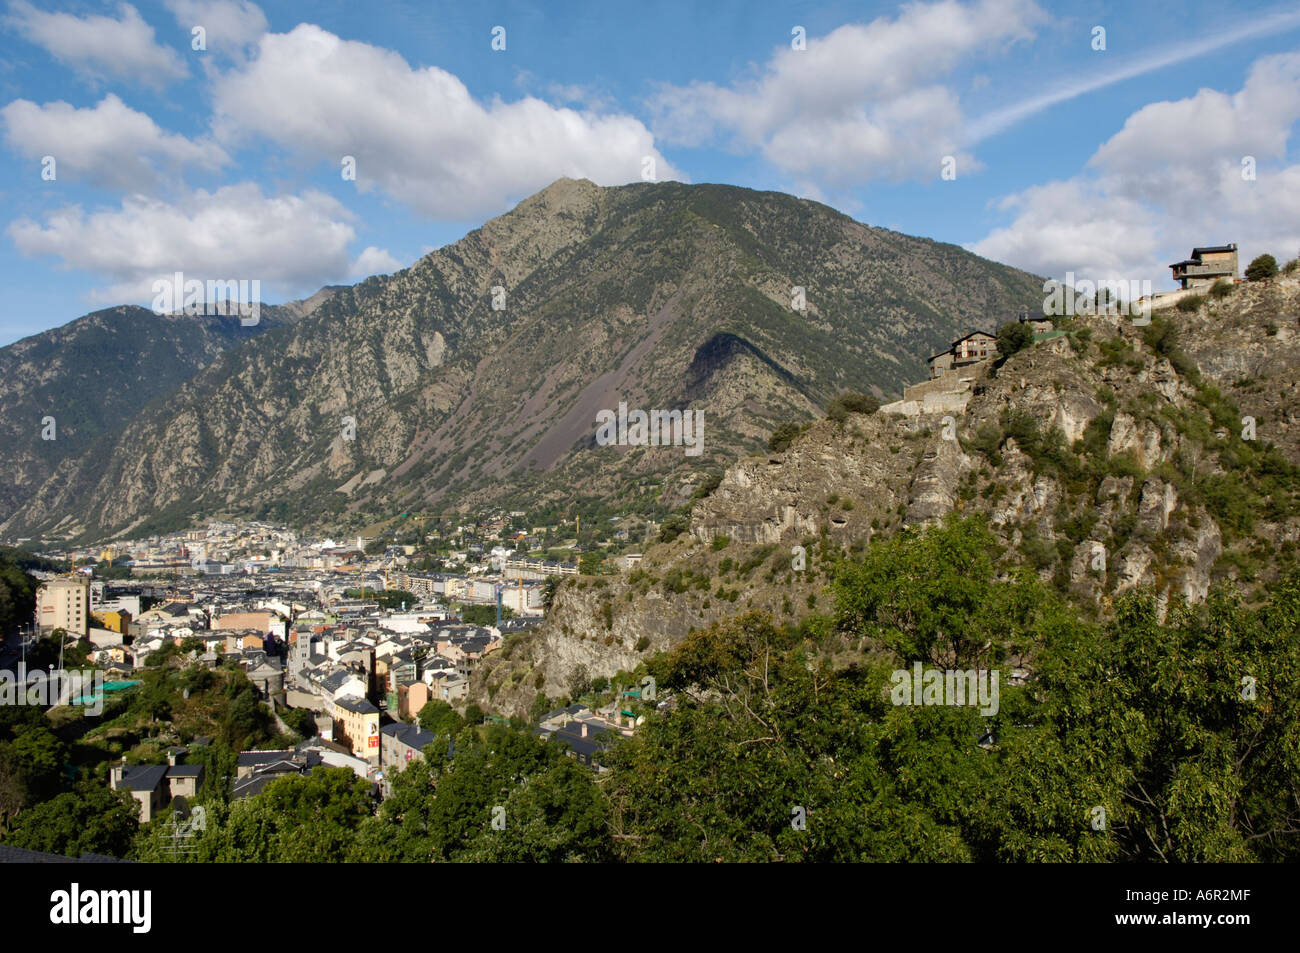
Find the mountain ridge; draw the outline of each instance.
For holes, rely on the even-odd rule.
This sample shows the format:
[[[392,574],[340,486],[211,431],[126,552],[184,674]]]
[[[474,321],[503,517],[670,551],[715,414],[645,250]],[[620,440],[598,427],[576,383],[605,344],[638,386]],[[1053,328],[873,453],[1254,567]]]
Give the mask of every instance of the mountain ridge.
[[[339,289],[317,307],[216,359],[169,394],[167,414],[136,415],[108,448],[62,461],[50,480],[0,526],[3,533],[85,540],[177,525],[204,514],[246,515],[306,525],[353,526],[421,506],[478,506],[512,499],[539,506],[583,494],[611,499],[630,481],[642,484],[628,505],[668,509],[688,497],[704,471],[762,443],[775,420],[810,417],[839,390],[891,393],[920,371],[929,346],[993,315],[1012,313],[1039,291],[1041,281],[951,246],[872,228],[824,206],[778,193],[665,183],[602,188],[580,180],[560,180],[452,244],[435,250],[407,269]],[[684,461],[669,448],[594,447],[594,410],[619,401],[644,408],[703,408],[710,422],[710,444],[703,460]],[[806,309],[792,308],[795,286],[805,289]],[[355,419],[355,439],[348,439],[344,417]]]

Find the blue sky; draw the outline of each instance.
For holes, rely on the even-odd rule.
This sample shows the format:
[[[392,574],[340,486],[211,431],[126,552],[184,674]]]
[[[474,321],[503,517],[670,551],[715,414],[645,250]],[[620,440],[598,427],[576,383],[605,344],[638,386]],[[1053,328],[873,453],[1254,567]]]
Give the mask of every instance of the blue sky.
[[[828,203],[865,222],[951,242],[1046,276],[1142,280],[1168,288],[1168,265],[1197,245],[1238,241],[1245,260],[1265,250],[1284,260],[1300,254],[1300,166],[1294,134],[1300,117],[1300,9],[1293,3],[1158,3],[1052,3],[1030,0],[946,0],[912,3],[429,3],[252,3],[222,0],[101,3],[0,1],[0,30],[8,57],[0,65],[0,273],[9,288],[0,344],[65,323],[90,310],[124,302],[150,305],[152,280],[180,269],[187,277],[261,280],[264,301],[281,301],[411,264],[564,174],[607,185],[640,181],[649,156],[657,178],[782,190]],[[340,175],[345,155],[356,158],[355,182]],[[491,48],[497,26],[505,28],[505,50]],[[945,157],[952,157],[955,178],[941,178]],[[198,25],[207,49],[191,48]]]

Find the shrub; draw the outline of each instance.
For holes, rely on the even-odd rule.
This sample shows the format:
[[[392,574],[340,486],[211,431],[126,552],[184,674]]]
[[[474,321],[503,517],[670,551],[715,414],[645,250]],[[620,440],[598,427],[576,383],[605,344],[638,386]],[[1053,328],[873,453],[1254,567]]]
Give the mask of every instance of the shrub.
[[[776,426],[770,435],[767,446],[770,452],[782,452],[787,449],[798,436],[802,433],[805,427],[793,422],[784,422]]]
[[[1274,257],[1270,254],[1262,254],[1254,259],[1247,267],[1245,271],[1245,276],[1247,280],[1252,282],[1269,280],[1278,274],[1278,266]]]
[[[1027,532],[1022,541],[1021,549],[1026,559],[1035,570],[1040,571],[1053,565],[1058,557],[1056,547],[1049,541],[1035,534],[1031,535]]]
[[[979,425],[975,439],[972,443],[973,448],[986,455],[991,456],[996,453],[1001,444],[1003,435],[1001,430],[997,425],[990,423]]]
[[[1000,356],[1007,357],[1029,346],[1033,343],[1034,334],[1032,328],[1026,323],[1015,321],[1004,324],[997,329],[996,335]]]
[[[675,593],[681,593],[686,592],[689,588],[689,579],[686,577],[690,570],[684,571],[679,567],[674,567],[664,576],[664,586],[665,590]]]
[[[707,497],[721,484],[722,476],[720,473],[714,472],[707,475],[695,490],[692,496],[692,501],[696,501]]]
[[[670,542],[674,540],[687,530],[689,524],[687,518],[680,514],[672,514],[663,521],[660,528],[659,542]]]
[[[1181,299],[1177,302],[1176,307],[1178,311],[1186,313],[1196,312],[1203,305],[1205,300],[1201,294],[1187,296]]]
[[[1179,341],[1178,326],[1163,316],[1156,316],[1143,331],[1143,342],[1154,351],[1163,356],[1167,356],[1178,348]]]
[[[727,548],[730,542],[730,538],[724,535],[719,535],[712,540],[711,547],[713,551],[720,551]]]
[[[841,423],[846,420],[849,413],[855,413],[868,414],[873,413],[879,408],[879,401],[869,395],[858,393],[848,392],[838,396],[831,401],[827,408],[826,415],[828,419]]]

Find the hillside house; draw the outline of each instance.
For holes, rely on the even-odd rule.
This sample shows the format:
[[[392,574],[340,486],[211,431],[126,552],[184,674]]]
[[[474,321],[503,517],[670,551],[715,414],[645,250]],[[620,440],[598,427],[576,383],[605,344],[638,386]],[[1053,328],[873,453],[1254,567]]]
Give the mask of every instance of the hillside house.
[[[178,765],[173,763],[168,765],[114,765],[110,773],[110,787],[114,790],[126,790],[140,805],[141,823],[149,823],[175,796],[195,797],[202,784],[204,769],[202,765]]]
[[[1180,288],[1184,290],[1211,286],[1221,279],[1236,282],[1238,274],[1238,256],[1237,247],[1234,243],[1222,246],[1211,246],[1194,248],[1190,258],[1170,265],[1173,279],[1180,284]]]
[[[972,330],[952,343],[947,350],[937,353],[928,359],[930,380],[937,379],[952,370],[997,357],[998,353],[996,336],[987,332]]]
[[[1054,330],[1052,317],[1041,312],[1031,312],[1026,308],[1019,313],[1017,320],[1023,324],[1027,324],[1036,335],[1042,335]]]

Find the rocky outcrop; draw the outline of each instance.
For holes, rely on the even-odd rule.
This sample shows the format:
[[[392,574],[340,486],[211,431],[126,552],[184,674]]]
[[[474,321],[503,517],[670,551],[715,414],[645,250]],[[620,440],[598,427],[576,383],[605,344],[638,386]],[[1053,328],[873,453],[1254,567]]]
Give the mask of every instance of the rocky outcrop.
[[[517,707],[539,689],[554,697],[564,693],[575,673],[609,677],[644,655],[626,648],[633,635],[646,637],[646,653],[672,644],[691,630],[747,607],[763,608],[792,621],[825,607],[824,582],[814,548],[859,549],[878,535],[923,527],[953,513],[982,514],[1007,548],[1007,561],[1033,562],[1043,581],[1103,612],[1115,597],[1139,587],[1153,588],[1160,603],[1204,600],[1214,582],[1237,577],[1235,558],[1300,543],[1300,518],[1256,515],[1252,532],[1227,534],[1203,499],[1207,480],[1232,491],[1243,466],[1223,456],[1234,434],[1224,425],[1221,393],[1239,390],[1242,400],[1290,412],[1300,359],[1244,386],[1214,375],[1248,366],[1220,356],[1209,371],[1177,370],[1174,360],[1143,342],[1143,329],[1099,318],[1084,328],[1094,340],[1057,338],[984,369],[972,381],[961,413],[884,412],[816,423],[784,452],[740,459],[728,467],[716,491],[692,508],[689,536],[646,551],[646,581],[623,577],[611,601],[593,603],[594,591],[563,587],[559,606],[529,651],[541,679],[513,675],[505,660],[482,685],[516,683],[511,704]],[[1219,316],[1228,340],[1269,334],[1228,308],[1234,300],[1249,312],[1278,295],[1247,287],[1222,304]],[[1259,418],[1285,460],[1300,467],[1300,447],[1285,440],[1288,416]],[[1220,333],[1194,314],[1180,332],[1188,343]],[[794,546],[806,550],[807,568],[802,574],[788,569]],[[608,630],[580,620],[607,610],[614,621]],[[1253,582],[1267,581],[1274,568],[1265,564]],[[1296,324],[1294,312],[1267,319]],[[745,574],[733,567],[758,560]]]

